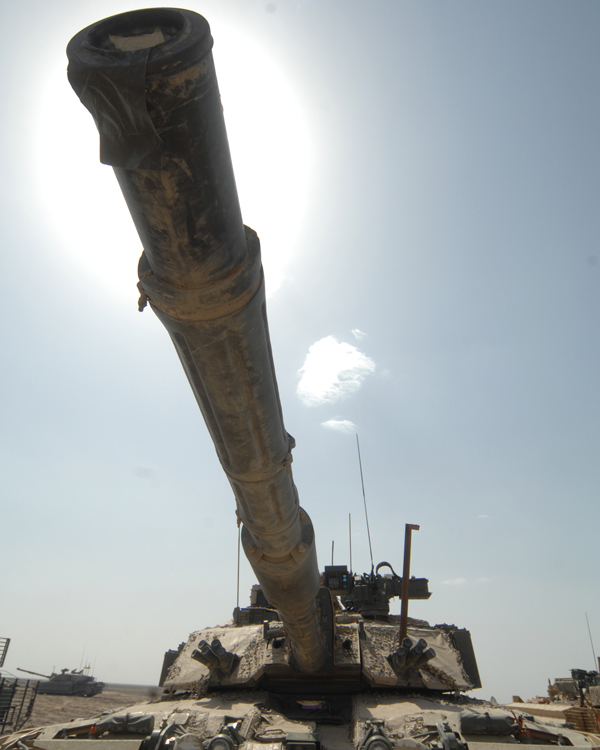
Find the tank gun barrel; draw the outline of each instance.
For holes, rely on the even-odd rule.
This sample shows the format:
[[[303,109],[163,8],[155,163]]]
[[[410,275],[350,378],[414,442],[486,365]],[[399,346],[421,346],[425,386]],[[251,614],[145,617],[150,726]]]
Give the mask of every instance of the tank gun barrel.
[[[17,671],[22,671],[22,672],[34,675],[48,679],[50,679],[51,676],[50,676],[32,671],[19,668],[17,668]]]
[[[320,583],[313,528],[308,515],[300,507],[291,469],[293,439],[285,430],[270,346],[259,241],[256,233],[243,225],[212,56],[212,38],[205,18],[188,10],[153,8],[112,16],[79,32],[68,45],[69,81],[95,119],[100,135],[100,160],[113,167],[144,248],[139,265],[140,310],[148,301],[171,337],[214,442],[217,454],[235,495],[244,549],[270,604],[280,611],[290,642],[294,664],[300,671],[316,672],[325,664],[326,654],[316,598]]]

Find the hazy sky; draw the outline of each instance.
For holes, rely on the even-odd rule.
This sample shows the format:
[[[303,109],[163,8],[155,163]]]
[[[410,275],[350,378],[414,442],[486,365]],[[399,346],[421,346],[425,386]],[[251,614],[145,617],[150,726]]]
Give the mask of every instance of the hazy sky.
[[[215,41],[214,51],[244,218],[261,236],[268,288],[271,336],[287,430],[296,438],[294,473],[300,496],[315,525],[321,567],[329,563],[334,539],[337,563],[348,562],[348,514],[352,512],[354,569],[370,569],[354,434],[360,435],[375,561],[387,560],[400,570],[405,522],[422,525],[413,539],[412,573],[429,578],[432,599],[412,604],[411,615],[470,628],[483,682],[479,697],[545,694],[547,679],[594,667],[585,614],[600,654],[599,548],[600,424],[600,210],[599,2],[580,0],[412,0],[210,0],[185,6],[207,16]],[[3,5],[1,234],[3,288],[0,447],[0,635],[12,638],[6,669],[79,667],[83,653],[104,681],[157,683],[164,650],[176,647],[192,630],[229,620],[236,601],[237,535],[234,500],[170,340],[151,310],[137,313],[136,266],[141,249],[111,169],[100,165],[94,124],[67,83],[64,49],[72,34],[96,20],[146,3],[54,0]],[[240,598],[245,605],[254,576],[244,560]]]

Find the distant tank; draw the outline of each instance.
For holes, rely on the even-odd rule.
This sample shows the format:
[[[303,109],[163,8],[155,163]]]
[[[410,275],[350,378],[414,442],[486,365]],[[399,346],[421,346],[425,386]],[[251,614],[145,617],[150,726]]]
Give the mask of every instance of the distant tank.
[[[236,608],[231,622],[193,632],[182,646],[165,654],[162,701],[34,731],[21,742],[34,750],[64,750],[88,747],[99,737],[117,750],[126,739],[135,750],[322,750],[390,750],[394,747],[445,750],[477,750],[479,742],[526,742],[533,736],[526,722],[458,695],[481,685],[468,630],[389,616],[389,600],[395,597],[427,599],[428,580],[414,578],[379,572],[385,563],[360,576],[340,565],[319,570],[312,522],[300,504],[292,473],[293,437],[285,430],[271,351],[258,235],[242,222],[212,54],[212,39],[207,20],[190,10],[152,8],[113,16],[82,30],[68,43],[69,81],[99,127],[101,161],[113,167],[144,248],[139,264],[140,311],[149,303],[169,333],[200,408],[235,497],[243,548],[258,580],[248,607]],[[592,745],[575,732],[543,728],[535,735],[547,744]]]
[[[54,673],[47,675],[28,670],[17,668],[19,671],[45,678],[46,682],[39,682],[37,692],[39,694],[66,695],[72,695],[90,697],[101,693],[105,687],[105,683],[97,681],[93,676],[85,674],[85,670],[73,670],[63,669],[58,673]]]

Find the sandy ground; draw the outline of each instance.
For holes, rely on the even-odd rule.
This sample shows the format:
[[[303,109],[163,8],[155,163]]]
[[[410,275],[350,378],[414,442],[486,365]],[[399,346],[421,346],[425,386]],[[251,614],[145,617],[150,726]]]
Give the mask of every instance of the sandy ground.
[[[106,688],[100,695],[89,697],[48,695],[38,695],[30,718],[23,728],[67,722],[74,719],[87,718],[95,716],[105,711],[135,704],[152,697],[149,691],[134,692],[116,688]]]

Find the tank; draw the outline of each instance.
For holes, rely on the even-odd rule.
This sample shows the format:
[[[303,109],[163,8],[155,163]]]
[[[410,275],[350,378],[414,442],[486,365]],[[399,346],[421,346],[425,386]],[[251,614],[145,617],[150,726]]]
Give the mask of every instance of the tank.
[[[164,656],[161,700],[96,717],[31,731],[20,743],[41,750],[91,747],[97,741],[131,744],[132,750],[260,750],[390,750],[394,747],[441,750],[478,750],[479,743],[530,742],[532,721],[460,695],[481,685],[469,631],[451,624],[432,625],[405,616],[408,600],[429,598],[428,580],[410,577],[406,558],[401,577],[385,562],[362,574],[336,565],[318,568],[314,530],[307,509],[301,506],[291,470],[294,439],[285,428],[271,351],[258,235],[242,221],[211,50],[213,42],[207,20],[190,10],[152,8],[114,16],[81,30],[68,44],[69,82],[99,127],[101,161],[113,168],[144,248],[139,264],[139,309],[151,308],[169,334],[210,433],[235,500],[244,551],[258,580],[247,607],[235,608],[231,622],[200,629]],[[571,729],[537,726],[537,738],[548,744],[592,745]],[[403,596],[403,617],[389,615],[389,600]]]
[[[317,683],[321,691],[358,690],[362,684],[383,688],[414,687],[438,691],[467,690],[481,686],[468,632],[450,625],[431,629],[425,623],[412,623],[410,632],[399,633],[399,624],[389,620],[389,599],[402,593],[402,579],[392,571],[386,578],[377,569],[359,576],[338,567],[320,572],[316,555],[315,534],[308,512],[300,505],[292,470],[293,437],[285,429],[269,338],[259,237],[242,220],[211,49],[212,39],[206,19],[188,10],[152,9],[114,16],[79,32],[68,45],[69,81],[95,120],[100,134],[100,159],[112,166],[145,249],[139,263],[140,310],[149,305],[169,333],[204,418],[235,498],[244,551],[259,581],[258,604],[236,611],[232,626],[198,632],[186,643],[165,676],[164,685],[170,692],[206,687],[275,685],[280,689]],[[427,579],[411,579],[407,598],[428,598]]]
[[[46,681],[38,682],[37,694],[60,695],[74,695],[78,696],[89,697],[100,694],[105,687],[105,683],[97,681],[94,677],[85,673],[85,670],[73,670],[63,669],[58,673],[53,672],[51,675],[46,675],[25,669],[17,668],[19,671],[44,678]]]

